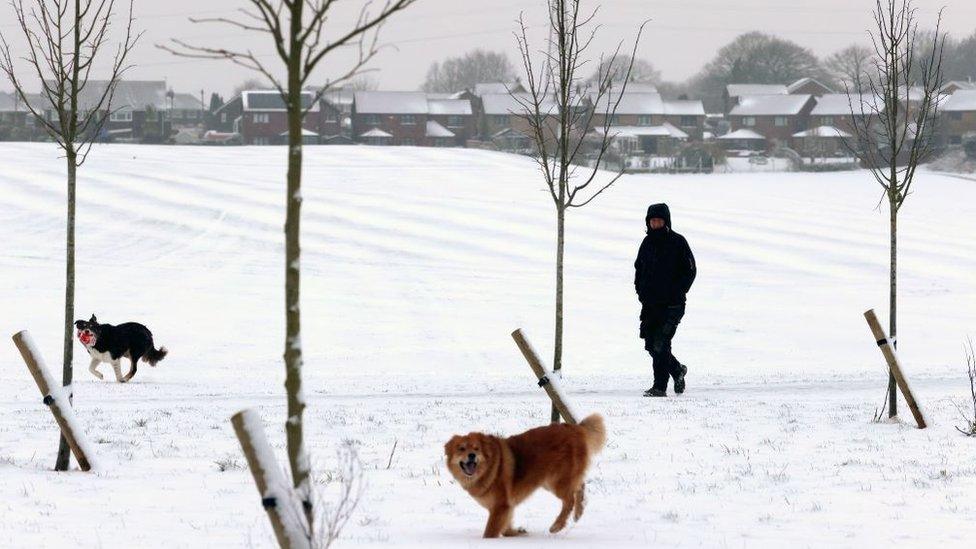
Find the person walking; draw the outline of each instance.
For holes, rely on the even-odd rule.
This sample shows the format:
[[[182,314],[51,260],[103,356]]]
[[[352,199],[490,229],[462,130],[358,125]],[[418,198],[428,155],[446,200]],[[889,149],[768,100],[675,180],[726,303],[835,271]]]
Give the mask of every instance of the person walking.
[[[674,392],[681,395],[686,389],[685,377],[688,370],[672,354],[672,339],[685,312],[686,296],[696,277],[697,271],[695,259],[685,238],[672,230],[670,210],[665,203],[650,205],[646,217],[647,234],[641,244],[635,264],[635,289],[641,304],[640,323],[640,336],[652,358],[654,378],[653,386],[643,393],[647,397],[666,397],[669,376],[674,378]]]

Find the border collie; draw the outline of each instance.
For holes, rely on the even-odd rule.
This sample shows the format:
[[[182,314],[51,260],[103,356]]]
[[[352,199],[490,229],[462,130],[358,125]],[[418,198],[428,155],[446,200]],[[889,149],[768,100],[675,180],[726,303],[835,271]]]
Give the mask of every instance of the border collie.
[[[169,353],[165,347],[155,350],[152,334],[144,325],[132,322],[125,323],[115,326],[108,324],[99,324],[94,314],[88,321],[78,320],[74,323],[78,331],[77,336],[92,358],[89,371],[99,379],[104,379],[103,375],[96,369],[101,362],[112,364],[118,383],[128,382],[137,372],[137,362],[142,358],[153,367]],[[121,357],[128,358],[131,362],[131,371],[123,378],[121,370]]]

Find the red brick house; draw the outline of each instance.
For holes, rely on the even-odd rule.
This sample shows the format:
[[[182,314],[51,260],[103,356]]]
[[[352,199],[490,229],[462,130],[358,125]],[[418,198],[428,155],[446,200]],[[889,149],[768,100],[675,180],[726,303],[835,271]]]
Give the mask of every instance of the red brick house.
[[[728,117],[732,132],[745,129],[756,132],[766,138],[770,147],[774,147],[779,144],[788,145],[795,133],[805,130],[809,127],[809,116],[816,103],[815,97],[808,95],[760,95],[739,97],[738,104],[732,108]]]
[[[270,145],[288,143],[288,127],[286,107],[283,97],[277,90],[265,90],[263,91],[244,91],[236,100],[240,100],[241,115],[235,121],[235,132],[240,134],[244,145]],[[309,110],[303,122],[303,141],[308,144],[318,144],[321,133],[321,117],[318,103],[313,103],[316,93],[312,91],[306,91],[301,93],[303,107]]]
[[[841,94],[828,94],[816,99],[817,103],[810,113],[810,127],[834,127],[846,133],[854,133],[854,119],[862,126],[866,117],[861,114],[863,104],[865,112],[870,119],[875,103],[871,103],[870,96],[864,96]],[[854,118],[852,118],[852,104],[854,111]]]
[[[475,133],[476,129],[471,102],[466,99],[457,99],[445,94],[427,94],[420,92],[363,91],[355,94],[351,118],[352,134],[357,141],[372,144],[382,144],[416,146],[463,146]]]
[[[967,136],[976,136],[976,89],[972,90],[958,90],[946,99],[940,106],[940,117],[938,128],[943,137],[945,144],[952,146],[961,145]]]
[[[610,124],[613,127],[655,127],[662,128],[665,124],[680,129],[687,139],[702,140],[706,115],[703,103],[699,100],[666,100],[659,93],[631,92],[628,84],[628,90],[621,96]],[[593,104],[594,112],[591,128],[601,128],[605,126],[607,113],[613,109],[616,98],[604,97]],[[657,132],[662,136],[672,136],[675,132],[668,130]]]

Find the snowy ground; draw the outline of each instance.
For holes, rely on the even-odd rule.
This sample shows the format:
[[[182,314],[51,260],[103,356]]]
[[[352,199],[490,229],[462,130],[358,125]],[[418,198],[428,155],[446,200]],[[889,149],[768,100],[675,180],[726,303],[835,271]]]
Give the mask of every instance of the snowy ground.
[[[886,373],[860,313],[871,306],[886,317],[886,213],[874,210],[880,195],[867,174],[762,174],[629,177],[589,208],[570,212],[567,258],[567,384],[579,409],[601,411],[607,418],[611,441],[591,471],[590,504],[581,523],[557,537],[545,533],[559,505],[544,493],[517,510],[517,520],[532,536],[499,542],[514,546],[887,547],[965,547],[976,505],[976,443],[957,434],[954,402],[966,398],[962,344],[976,329],[976,183],[923,173],[902,215],[900,351],[933,427],[927,430],[869,421],[881,402]],[[282,322],[283,148],[112,147],[97,149],[80,172],[77,317],[97,313],[102,322],[143,321],[172,352],[156,370],[144,366],[130,385],[96,380],[76,345],[76,408],[104,462],[100,473],[50,474],[56,431],[11,342],[0,348],[0,547],[266,547],[273,540],[227,418],[242,407],[259,408],[274,443],[283,447]],[[303,276],[309,432],[322,486],[328,487],[341,441],[356,441],[367,470],[367,494],[344,538],[345,545],[478,547],[486,513],[452,482],[441,461],[442,444],[453,433],[479,429],[511,434],[545,421],[546,403],[508,334],[521,326],[542,351],[550,348],[552,299],[552,206],[529,160],[489,152],[399,148],[307,148]],[[52,366],[59,364],[63,263],[63,168],[50,145],[4,144],[0,146],[0,336],[28,328]],[[651,402],[638,396],[649,383],[649,364],[637,336],[631,269],[648,203],[663,200],[673,207],[675,228],[690,240],[701,271],[674,347],[691,369],[688,394]]]

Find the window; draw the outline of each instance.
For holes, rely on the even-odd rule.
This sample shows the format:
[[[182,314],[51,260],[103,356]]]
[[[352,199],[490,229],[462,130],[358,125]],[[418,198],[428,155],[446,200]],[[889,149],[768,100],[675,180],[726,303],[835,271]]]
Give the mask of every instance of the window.
[[[338,122],[338,113],[331,109],[325,109],[325,123],[334,123]]]
[[[227,113],[221,113],[221,117],[220,119],[222,124],[226,124],[227,122]]]
[[[756,126],[756,121],[755,117],[744,117],[743,116],[742,121],[743,126],[752,127]]]
[[[416,116],[411,114],[406,115],[400,115],[400,125],[416,125]]]
[[[642,115],[638,117],[638,125],[641,126],[651,126],[652,124],[652,117],[649,115]]]
[[[620,115],[612,115],[611,118],[611,125],[618,125],[621,123],[621,119]]]
[[[450,115],[448,118],[448,126],[454,128],[459,127],[463,127],[464,123],[462,116],[456,115]]]
[[[132,122],[132,110],[126,110],[124,111],[116,111],[111,114],[110,119],[113,122]]]
[[[683,127],[692,127],[697,126],[697,120],[695,116],[683,115],[680,119],[680,125]]]
[[[411,138],[404,138],[400,140],[400,144],[403,146],[412,146],[415,144],[413,139]]]
[[[826,126],[833,126],[834,122],[833,117],[827,116],[823,116],[825,117],[821,117],[821,125]]]
[[[776,116],[774,119],[774,125],[777,127],[787,127],[789,124],[789,119],[784,116]]]
[[[379,116],[375,114],[369,114],[365,115],[364,122],[366,125],[374,126],[378,126],[380,123]]]
[[[253,144],[256,145],[268,145],[269,141],[267,137],[255,137],[253,140]]]
[[[269,123],[270,117],[268,113],[256,113],[252,115],[252,119],[253,123],[258,124],[264,124]]]

